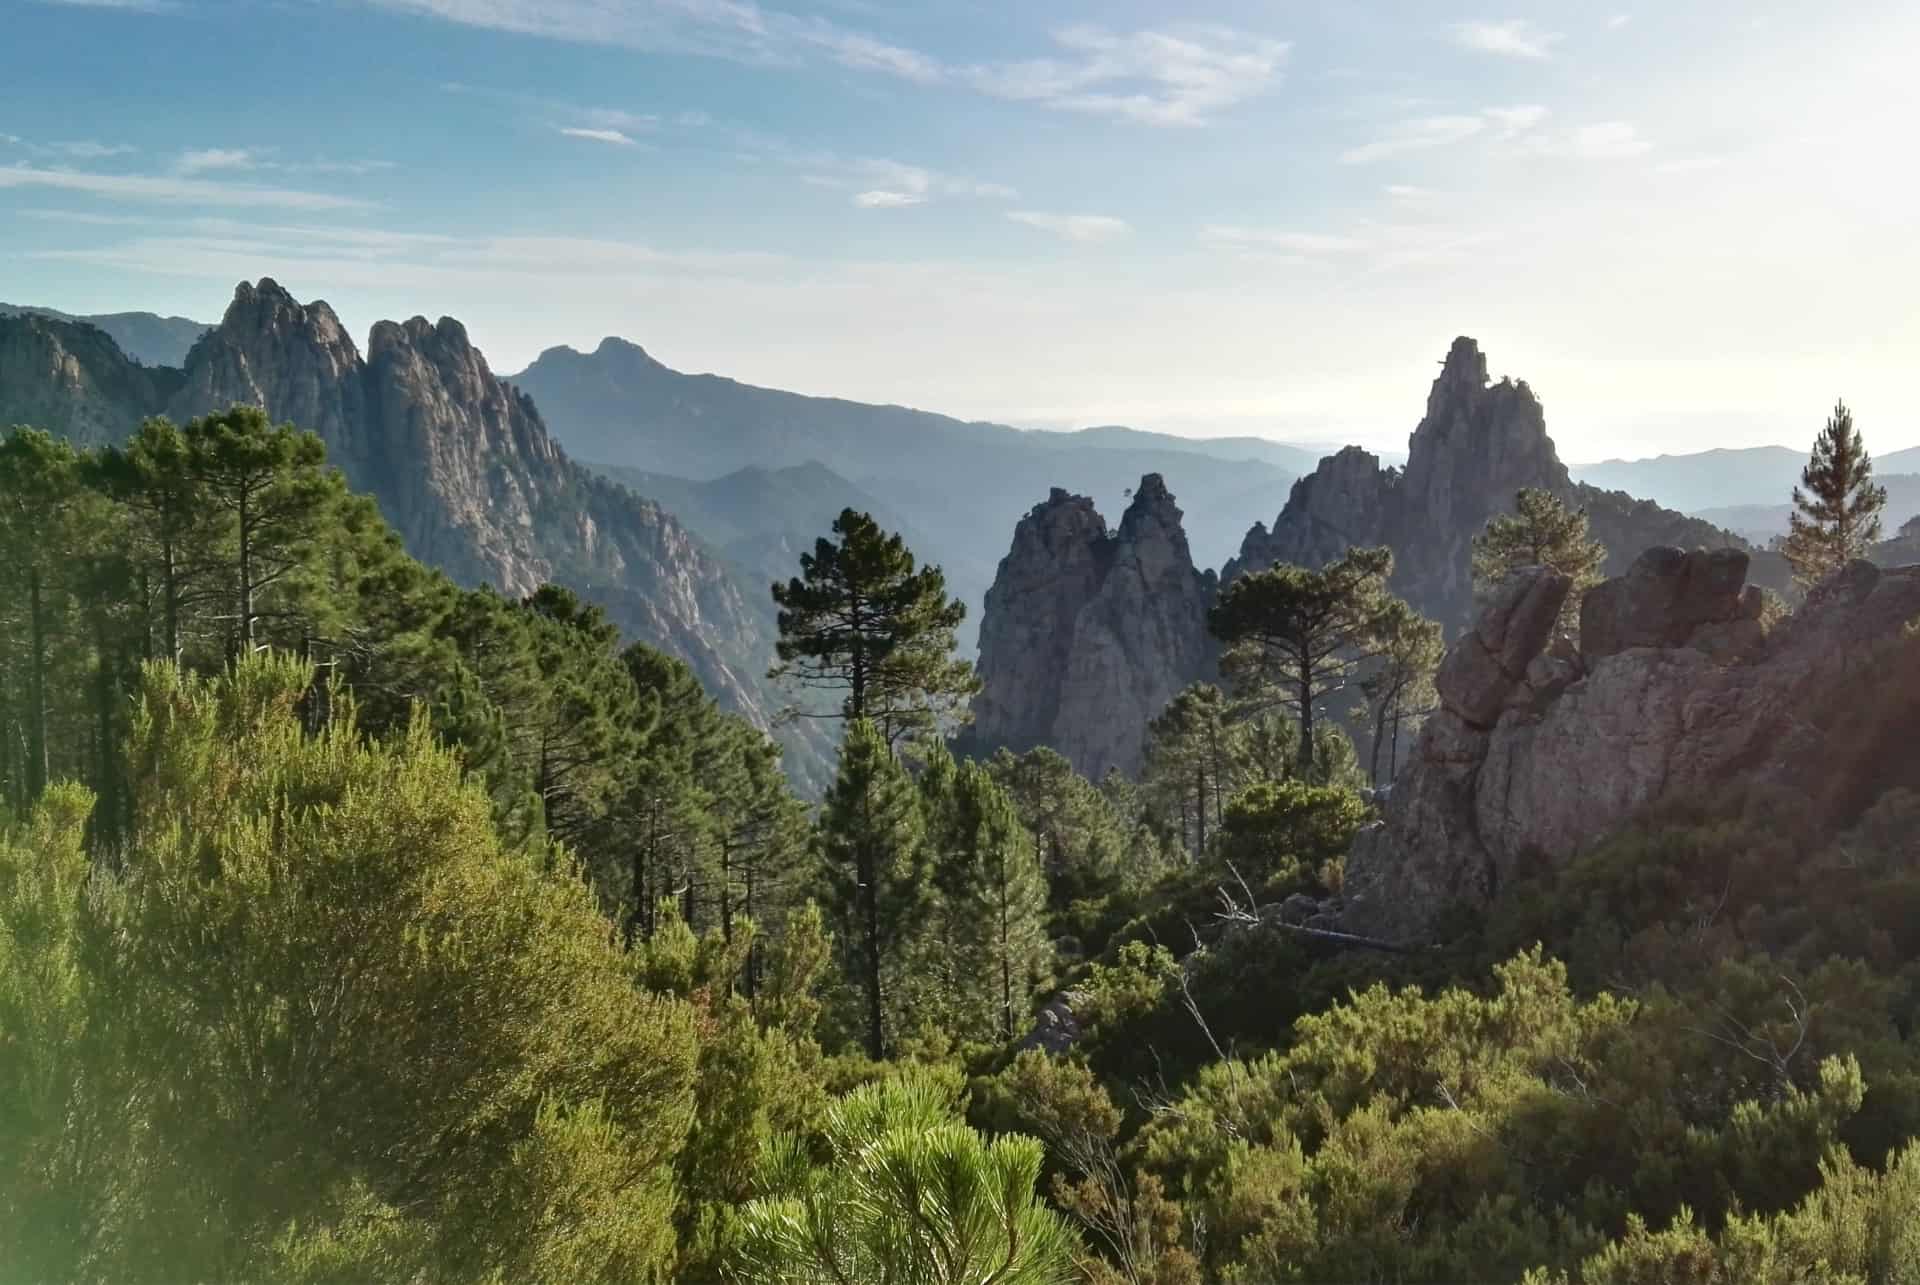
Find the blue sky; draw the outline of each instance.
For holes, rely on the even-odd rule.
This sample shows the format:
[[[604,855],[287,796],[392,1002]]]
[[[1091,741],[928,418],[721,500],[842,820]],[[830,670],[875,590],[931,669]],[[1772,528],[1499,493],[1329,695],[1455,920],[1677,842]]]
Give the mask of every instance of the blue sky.
[[[0,3],[0,298],[85,311],[144,309],[216,319],[237,280],[272,274],[303,298],[326,297],[359,336],[379,317],[458,315],[500,371],[517,370],[546,346],[626,335],[672,365],[781,386],[1045,427],[1118,421],[1174,431],[1403,445],[1435,363],[1456,333],[1479,337],[1496,371],[1527,378],[1546,400],[1550,428],[1572,460],[1810,438],[1836,395],[1848,397],[1871,444],[1885,450],[1920,442],[1920,169],[1913,160],[1920,8],[1907,2],[1580,4],[1214,2],[752,0],[96,0]]]

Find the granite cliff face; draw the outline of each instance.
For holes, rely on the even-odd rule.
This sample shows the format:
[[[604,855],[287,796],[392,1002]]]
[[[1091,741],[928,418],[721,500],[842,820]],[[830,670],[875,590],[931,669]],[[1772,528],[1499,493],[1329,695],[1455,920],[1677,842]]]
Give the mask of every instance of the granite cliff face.
[[[1050,746],[1068,758],[1080,772],[1097,780],[1113,767],[1130,774],[1139,770],[1145,726],[1184,685],[1210,673],[1218,656],[1204,623],[1218,580],[1194,567],[1178,508],[1159,474],[1143,477],[1117,530],[1110,533],[1090,499],[1056,488],[1017,525],[1011,550],[1001,562],[982,617],[979,673],[985,686],[976,699],[970,741],[984,748]]]
[[[119,440],[145,415],[165,412],[180,421],[237,404],[260,405],[271,417],[317,432],[354,489],[373,495],[410,552],[465,584],[489,585],[512,597],[527,594],[546,581],[566,585],[602,604],[625,633],[684,657],[715,697],[765,726],[773,709],[762,678],[772,656],[771,606],[743,592],[727,569],[667,512],[573,463],[551,438],[531,400],[495,377],[457,320],[382,322],[373,328],[366,359],[325,302],[301,303],[270,278],[239,286],[222,322],[193,345],[183,371],[139,367],[97,329],[36,318],[0,319],[0,406],[12,420],[43,425],[88,443]]]
[[[1221,574],[1224,581],[1283,562],[1312,567],[1324,564],[1354,545],[1386,544],[1396,552],[1394,591],[1456,633],[1472,616],[1471,542],[1492,515],[1511,510],[1515,493],[1526,486],[1548,489],[1587,511],[1592,534],[1609,548],[1609,571],[1622,572],[1640,551],[1655,544],[1745,547],[1736,537],[1703,522],[1630,497],[1573,483],[1547,434],[1542,404],[1524,381],[1489,382],[1487,362],[1474,339],[1456,338],[1429,393],[1425,414],[1411,436],[1405,470],[1381,469],[1376,458],[1354,446],[1323,459],[1314,473],[1297,481],[1273,528],[1256,525]],[[1780,574],[1770,562],[1762,579],[1771,584]]]
[[[141,366],[129,360],[107,333],[87,323],[24,314],[0,317],[0,426],[24,424],[42,428],[88,446],[120,441],[148,414],[156,413],[177,390],[183,378],[178,370]]]
[[[1653,548],[1583,600],[1579,651],[1550,631],[1569,586],[1566,579],[1539,567],[1520,572],[1489,601],[1474,626],[1451,646],[1436,681],[1440,699],[1389,799],[1383,821],[1359,837],[1346,866],[1344,921],[1352,929],[1390,938],[1420,938],[1450,905],[1482,907],[1533,867],[1565,860],[1656,802],[1702,797],[1743,783],[1804,792],[1820,764],[1846,758],[1826,710],[1874,664],[1885,664],[1890,648],[1909,671],[1919,657],[1904,630],[1920,612],[1920,566],[1885,571],[1858,561],[1810,593],[1807,602],[1770,635],[1761,624],[1762,596],[1748,581],[1744,551]]]

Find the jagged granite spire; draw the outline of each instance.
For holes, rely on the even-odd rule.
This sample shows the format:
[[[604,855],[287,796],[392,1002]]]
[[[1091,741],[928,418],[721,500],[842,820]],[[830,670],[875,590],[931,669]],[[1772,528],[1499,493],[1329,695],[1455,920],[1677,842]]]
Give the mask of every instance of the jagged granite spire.
[[[1178,506],[1159,473],[1144,476],[1117,530],[1110,532],[1090,498],[1056,488],[1017,525],[1010,552],[1001,562],[982,617],[979,673],[983,682],[969,739],[978,748],[1051,746],[1068,758],[1081,773],[1097,779],[1112,767],[1131,774],[1139,770],[1145,726],[1184,685],[1211,672],[1218,655],[1204,625],[1217,577],[1194,567]]]
[[[1451,631],[1465,627],[1472,615],[1471,542],[1492,515],[1511,510],[1517,490],[1532,487],[1548,489],[1588,512],[1592,531],[1610,550],[1609,571],[1622,572],[1641,550],[1656,544],[1717,546],[1742,543],[1719,528],[1626,496],[1573,484],[1546,430],[1543,406],[1525,381],[1489,381],[1487,360],[1474,338],[1456,337],[1428,394],[1425,415],[1411,433],[1405,471],[1381,468],[1376,458],[1355,446],[1323,459],[1314,473],[1297,481],[1272,529],[1256,524],[1223,572],[1223,580],[1283,562],[1318,567],[1358,545],[1388,545],[1397,555],[1393,589]],[[1773,584],[1772,568],[1757,564],[1758,578]]]

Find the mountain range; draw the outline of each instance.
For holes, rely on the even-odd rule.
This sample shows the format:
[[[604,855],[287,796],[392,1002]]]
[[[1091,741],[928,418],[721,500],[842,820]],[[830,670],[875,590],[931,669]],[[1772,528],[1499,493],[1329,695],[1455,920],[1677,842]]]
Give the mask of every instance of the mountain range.
[[[1395,589],[1455,630],[1470,611],[1466,542],[1522,486],[1545,486],[1581,505],[1620,566],[1651,544],[1745,546],[1738,531],[1765,540],[1803,459],[1782,447],[1565,468],[1546,434],[1539,402],[1524,382],[1491,381],[1476,343],[1456,340],[1401,468],[1355,446],[1318,459],[1303,448],[1256,438],[1186,439],[1119,426],[1049,433],[765,388],[672,370],[626,340],[605,339],[592,354],[554,347],[518,375],[497,378],[458,320],[379,322],[363,355],[326,302],[303,302],[265,277],[239,286],[218,327],[136,312],[79,318],[40,308],[0,308],[0,423],[35,423],[89,445],[118,440],[149,414],[188,418],[242,402],[319,433],[352,486],[373,496],[412,553],[461,581],[518,596],[549,580],[598,600],[627,634],[683,656],[718,699],[767,727],[781,698],[766,682],[775,629],[767,583],[786,578],[843,507],[868,511],[948,572],[950,588],[975,609],[987,686],[976,742],[1065,744],[1094,773],[1137,757],[1136,733],[1167,695],[1211,664],[1203,611],[1220,584],[1281,559],[1315,566],[1357,543],[1388,543],[1398,554]],[[1889,533],[1920,506],[1920,480],[1895,473],[1920,451],[1885,456]],[[818,729],[785,731],[795,776],[818,785],[831,749]],[[1778,555],[1754,554],[1754,581],[1786,587]],[[1095,505],[1102,498],[1126,514],[1110,528]]]
[[[961,420],[923,411],[765,389],[714,375],[677,372],[628,341],[608,337],[591,353],[556,347],[507,380],[533,397],[553,432],[573,454],[625,479],[647,474],[641,489],[663,498],[684,482],[708,483],[749,468],[776,472],[813,465],[827,490],[863,492],[903,515],[921,539],[908,542],[923,559],[941,563],[971,611],[962,637],[971,644],[987,584],[1036,486],[1059,483],[1123,505],[1141,476],[1159,472],[1182,496],[1192,516],[1187,533],[1199,558],[1216,565],[1232,554],[1246,530],[1318,456],[1305,448],[1253,438],[1188,439],[1115,425],[1058,433]],[[703,529],[694,504],[684,516],[692,527],[723,547],[732,541],[729,529]]]
[[[1785,505],[1808,460],[1808,452],[1777,445],[1747,448],[1730,448],[1633,460],[1610,460],[1570,468],[1573,479],[1608,490],[1621,490],[1691,514],[1734,507]],[[1920,446],[1874,456],[1875,475],[1883,482],[1891,475],[1920,473]]]

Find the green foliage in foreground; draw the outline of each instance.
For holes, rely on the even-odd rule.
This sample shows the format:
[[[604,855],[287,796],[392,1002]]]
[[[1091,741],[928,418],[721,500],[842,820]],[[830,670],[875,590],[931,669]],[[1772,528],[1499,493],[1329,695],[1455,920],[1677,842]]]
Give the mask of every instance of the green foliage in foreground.
[[[310,737],[294,712],[312,674],[293,661],[258,658],[216,682],[149,667],[131,740],[138,804],[118,872],[88,865],[80,840],[90,800],[73,786],[53,790],[0,856],[0,1096],[5,1105],[0,1239],[23,1280],[646,1279],[674,1260],[675,1163],[695,1117],[696,1011],[686,1001],[641,991],[584,884],[504,850],[493,829],[489,801],[419,723],[394,746],[367,743],[346,710]]]
[[[800,1138],[787,1139],[768,1155],[766,1184],[772,1193],[745,1208],[740,1279],[751,1282],[833,1285],[855,1282],[896,1282],[900,1285],[1061,1285],[1072,1278],[1075,1239],[1064,1218],[1037,1201],[1034,1192],[1044,1159],[1043,1145],[1031,1138],[1011,1134],[988,1140],[955,1118],[950,1097],[930,1078],[906,1076],[854,1089],[832,1107],[826,1121],[824,1163],[817,1163]]]

